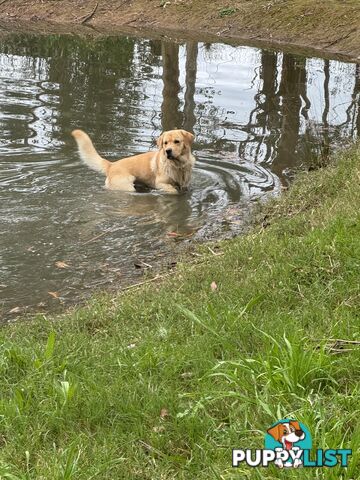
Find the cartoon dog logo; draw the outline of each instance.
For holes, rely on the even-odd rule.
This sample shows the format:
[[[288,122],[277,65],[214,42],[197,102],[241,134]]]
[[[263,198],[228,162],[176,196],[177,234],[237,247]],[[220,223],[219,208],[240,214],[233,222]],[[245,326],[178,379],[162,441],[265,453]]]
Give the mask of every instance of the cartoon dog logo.
[[[279,452],[284,451],[288,451],[292,450],[294,452],[300,450],[300,447],[295,445],[298,441],[304,440],[306,435],[304,431],[300,425],[298,421],[292,420],[286,420],[276,424],[267,430],[267,433],[277,442],[282,446],[276,446],[275,451]],[[283,462],[282,458],[278,458],[274,463],[280,468],[286,467],[290,467],[297,468],[302,465],[302,460],[299,458],[295,458],[293,462],[289,461]]]

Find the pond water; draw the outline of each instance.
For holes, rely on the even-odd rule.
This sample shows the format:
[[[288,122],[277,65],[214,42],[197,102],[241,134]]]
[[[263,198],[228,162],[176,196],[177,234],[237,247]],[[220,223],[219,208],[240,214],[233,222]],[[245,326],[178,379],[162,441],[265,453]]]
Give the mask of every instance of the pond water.
[[[16,34],[0,37],[0,307],[3,317],[9,313],[54,308],[63,303],[80,301],[96,289],[117,288],[141,277],[143,263],[156,264],[162,256],[170,260],[178,244],[175,233],[204,238],[217,234],[221,228],[237,229],[247,217],[254,202],[279,193],[290,181],[296,169],[309,166],[319,152],[326,157],[335,147],[355,137],[360,130],[359,98],[360,94],[360,73],[358,65],[248,47],[190,42],[181,43],[125,37],[82,38],[70,35],[41,36]],[[151,192],[129,194],[104,190],[104,177],[81,165],[70,131],[80,127],[90,134],[99,152],[108,159],[115,159],[153,149],[161,131],[177,127],[195,132],[194,150],[197,160],[190,192],[177,197]]]

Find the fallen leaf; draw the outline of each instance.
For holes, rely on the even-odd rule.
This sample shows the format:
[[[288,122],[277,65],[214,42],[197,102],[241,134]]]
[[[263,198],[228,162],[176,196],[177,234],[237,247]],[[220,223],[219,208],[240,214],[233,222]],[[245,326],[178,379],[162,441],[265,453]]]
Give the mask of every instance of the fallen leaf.
[[[163,419],[167,418],[168,416],[169,418],[169,412],[166,408],[162,408],[160,412],[160,417]]]
[[[188,233],[180,233],[172,231],[173,232],[167,232],[166,235],[168,237],[173,238],[176,240],[180,240],[188,238],[193,236],[195,232],[195,231]]]
[[[64,268],[69,268],[69,265],[65,262],[61,261],[57,261],[56,260],[55,265],[57,268],[66,269]]]
[[[59,298],[59,293],[54,291],[49,291],[48,294],[54,298],[57,298],[55,299]]]
[[[213,281],[210,286],[212,291],[216,291],[218,287],[215,281]]]
[[[16,307],[12,308],[9,312],[10,313],[19,313],[21,311],[21,307]]]

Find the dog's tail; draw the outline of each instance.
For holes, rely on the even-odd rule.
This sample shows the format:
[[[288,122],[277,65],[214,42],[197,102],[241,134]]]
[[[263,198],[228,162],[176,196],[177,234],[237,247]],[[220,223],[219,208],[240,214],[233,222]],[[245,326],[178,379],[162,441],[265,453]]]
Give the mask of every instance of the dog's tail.
[[[72,130],[71,134],[75,139],[77,143],[79,153],[81,160],[85,163],[92,169],[99,172],[106,174],[110,162],[99,155],[94,146],[91,140],[87,134],[81,130],[77,129],[73,131]]]

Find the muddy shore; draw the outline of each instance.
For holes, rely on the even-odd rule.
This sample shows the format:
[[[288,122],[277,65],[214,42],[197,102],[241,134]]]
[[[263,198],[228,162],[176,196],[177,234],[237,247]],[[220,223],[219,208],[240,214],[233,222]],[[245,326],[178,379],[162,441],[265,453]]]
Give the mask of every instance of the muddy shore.
[[[107,33],[126,32],[131,34],[140,30],[150,35],[178,34],[208,41],[219,39],[226,41],[259,45],[265,43],[270,46],[293,47],[315,52],[321,52],[322,56],[339,56],[347,60],[360,61],[360,3],[356,0],[321,2],[310,0],[297,0],[290,2],[283,0],[240,0],[227,3],[221,0],[209,2],[202,0],[109,0],[105,2],[88,0],[6,0],[0,3],[0,31],[26,30],[47,33]]]

